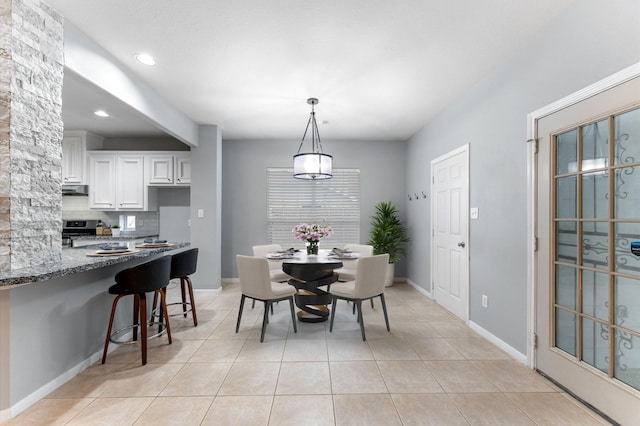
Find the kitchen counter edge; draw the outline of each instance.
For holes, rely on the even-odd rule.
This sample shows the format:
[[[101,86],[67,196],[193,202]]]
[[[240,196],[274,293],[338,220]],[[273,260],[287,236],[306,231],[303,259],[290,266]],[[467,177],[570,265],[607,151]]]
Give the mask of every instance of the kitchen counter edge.
[[[96,247],[63,248],[62,253],[62,260],[58,263],[39,265],[12,271],[0,273],[0,290],[3,290],[18,286],[45,281],[77,273],[93,270],[100,268],[120,264],[138,258],[143,258],[169,251],[190,247],[190,243],[173,243],[171,247],[149,248],[140,249],[135,253],[118,256],[100,257],[91,257],[87,255],[95,252]]]

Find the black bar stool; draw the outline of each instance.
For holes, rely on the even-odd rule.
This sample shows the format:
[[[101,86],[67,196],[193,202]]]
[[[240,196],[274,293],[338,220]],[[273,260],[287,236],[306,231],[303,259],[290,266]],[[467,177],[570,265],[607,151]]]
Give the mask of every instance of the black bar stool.
[[[188,311],[192,313],[194,326],[197,326],[197,316],[193,291],[192,284],[189,276],[196,272],[198,253],[198,248],[194,248],[173,255],[171,258],[171,270],[170,279],[180,279],[181,297],[181,302],[170,303],[166,306],[177,305],[182,305],[182,313],[177,313],[169,316],[183,315],[186,319]],[[163,312],[156,313],[157,296],[154,296],[153,305],[153,311],[155,316],[159,316],[161,323],[163,318]],[[186,300],[186,294],[187,290],[189,294],[189,301]],[[166,295],[166,287],[164,290]]]
[[[170,279],[171,265],[171,257],[165,256],[118,272],[115,277],[116,283],[109,288],[108,292],[117,296],[113,303],[105,343],[102,360],[102,364],[105,364],[109,342],[120,344],[131,343],[137,340],[137,332],[140,327],[141,354],[143,366],[147,361],[147,338],[155,337],[167,332],[169,344],[172,343],[169,320],[167,316],[166,297],[164,291]],[[165,314],[166,321],[157,323],[161,326],[158,334],[147,337],[147,311],[146,292],[154,292],[154,298],[160,292],[162,309]],[[112,333],[113,322],[118,302],[123,296],[134,295],[133,324],[116,331]],[[133,339],[125,341],[117,339],[119,335],[128,330],[133,330]]]

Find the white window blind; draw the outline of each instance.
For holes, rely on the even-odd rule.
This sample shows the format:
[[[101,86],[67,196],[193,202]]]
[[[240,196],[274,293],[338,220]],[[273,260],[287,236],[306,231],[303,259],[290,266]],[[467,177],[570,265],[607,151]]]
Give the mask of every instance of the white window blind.
[[[334,169],[332,179],[317,181],[296,179],[292,177],[293,169],[267,168],[267,238],[270,244],[279,244],[284,248],[294,247],[302,248],[305,244],[293,238],[292,228],[296,225],[302,223],[330,224],[334,230],[334,234],[327,238],[322,238],[319,245],[321,249],[329,249],[335,247],[342,247],[347,243],[359,243],[360,215],[360,173],[358,169]]]

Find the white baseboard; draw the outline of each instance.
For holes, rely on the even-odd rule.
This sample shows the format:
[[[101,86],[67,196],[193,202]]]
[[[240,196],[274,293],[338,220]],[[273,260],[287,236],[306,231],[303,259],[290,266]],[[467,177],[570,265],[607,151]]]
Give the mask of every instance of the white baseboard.
[[[406,283],[413,287],[414,288],[419,292],[427,297],[431,299],[433,299],[431,292],[429,292],[414,282],[408,279],[405,279]]]
[[[0,421],[5,421],[15,417],[58,388],[98,361],[102,359],[103,350],[101,349],[86,359],[82,361],[67,371],[41,387],[9,408],[0,413]],[[117,349],[120,345],[109,345],[108,354]],[[6,420],[3,416],[6,411],[9,416]],[[123,334],[123,338],[126,338],[127,334]]]
[[[482,327],[472,321],[468,321],[468,325],[471,329],[479,334],[497,346],[504,351],[515,360],[519,362],[525,366],[528,366],[526,354],[520,352],[505,342]]]

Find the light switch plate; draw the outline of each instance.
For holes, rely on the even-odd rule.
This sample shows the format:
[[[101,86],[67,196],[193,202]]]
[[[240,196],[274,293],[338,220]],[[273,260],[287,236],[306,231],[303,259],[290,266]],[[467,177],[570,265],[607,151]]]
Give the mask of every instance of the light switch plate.
[[[476,207],[470,209],[470,218],[473,219],[478,219],[479,213],[478,208]]]
[[[198,209],[197,212],[197,217],[200,218],[204,218],[204,209]]]

